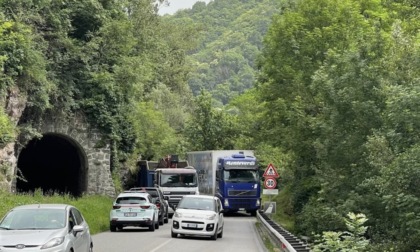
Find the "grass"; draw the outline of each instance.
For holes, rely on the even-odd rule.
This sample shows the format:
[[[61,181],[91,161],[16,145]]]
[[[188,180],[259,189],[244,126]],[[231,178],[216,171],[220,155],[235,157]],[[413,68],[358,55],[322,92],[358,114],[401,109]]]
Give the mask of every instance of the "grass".
[[[16,194],[0,191],[1,204],[0,205],[0,218],[2,218],[8,211],[17,206],[26,204],[49,203],[61,203],[73,205],[80,210],[88,223],[89,224],[91,233],[94,234],[109,230],[109,214],[114,199],[108,196],[94,195],[86,195],[79,198],[75,198],[69,195],[63,195],[55,194],[48,196],[43,195],[42,191],[38,190],[33,194]]]

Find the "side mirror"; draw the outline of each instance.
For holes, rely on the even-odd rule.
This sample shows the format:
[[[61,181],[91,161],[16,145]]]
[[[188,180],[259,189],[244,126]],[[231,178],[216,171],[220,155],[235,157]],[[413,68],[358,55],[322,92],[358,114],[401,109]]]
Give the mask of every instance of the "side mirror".
[[[85,228],[83,226],[79,225],[75,225],[73,228],[73,233],[76,234],[79,232],[83,232]]]

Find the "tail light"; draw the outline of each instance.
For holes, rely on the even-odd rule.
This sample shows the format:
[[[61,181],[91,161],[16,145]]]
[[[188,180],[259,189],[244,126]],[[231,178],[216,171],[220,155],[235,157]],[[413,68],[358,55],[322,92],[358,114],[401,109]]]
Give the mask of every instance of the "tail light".
[[[160,203],[156,203],[156,205],[158,208],[159,210],[161,206],[161,204]]]
[[[148,205],[144,205],[140,206],[142,209],[148,209],[151,207]]]
[[[113,205],[113,209],[120,209],[122,207],[118,205]]]

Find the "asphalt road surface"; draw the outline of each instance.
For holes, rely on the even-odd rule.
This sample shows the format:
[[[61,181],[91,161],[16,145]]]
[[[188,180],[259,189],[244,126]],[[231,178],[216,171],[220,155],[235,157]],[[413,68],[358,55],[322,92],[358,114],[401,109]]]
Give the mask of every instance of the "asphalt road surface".
[[[245,215],[238,214],[233,216],[225,216],[225,220],[223,238],[219,238],[215,241],[211,240],[207,237],[192,237],[188,236],[175,238],[171,238],[171,231],[172,219],[153,232],[150,231],[146,228],[139,228],[131,227],[125,228],[121,231],[100,233],[93,236],[94,248],[94,252],[226,252],[265,252],[266,250],[260,238],[255,226],[256,218]]]

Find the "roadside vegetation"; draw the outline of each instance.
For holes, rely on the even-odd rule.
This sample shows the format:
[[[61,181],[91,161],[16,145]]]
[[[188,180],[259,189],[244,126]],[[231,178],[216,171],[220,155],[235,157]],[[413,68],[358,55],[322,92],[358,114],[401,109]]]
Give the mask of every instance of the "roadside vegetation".
[[[0,6],[0,97],[5,111],[0,113],[0,148],[14,141],[19,147],[34,137],[40,137],[37,127],[44,118],[66,118],[78,113],[85,115],[93,126],[101,130],[112,149],[112,166],[113,178],[120,189],[124,186],[120,175],[126,170],[135,169],[136,158],[155,160],[169,153],[183,153],[196,150],[253,149],[263,168],[272,162],[280,175],[278,182],[280,193],[276,198],[278,213],[275,218],[297,236],[308,236],[315,244],[324,232],[346,232],[347,213],[363,214],[367,230],[363,235],[370,243],[359,251],[380,252],[388,251],[411,252],[419,249],[420,225],[420,77],[420,2],[416,0],[214,0],[207,5],[202,2],[172,16],[158,17],[152,0],[99,1],[1,0]],[[14,113],[7,110],[11,94],[20,96],[24,110],[20,118],[5,118]],[[0,179],[9,181],[13,179],[8,165],[0,162]],[[335,234],[339,243],[346,243],[344,237]]]

